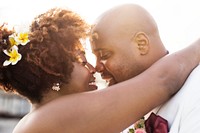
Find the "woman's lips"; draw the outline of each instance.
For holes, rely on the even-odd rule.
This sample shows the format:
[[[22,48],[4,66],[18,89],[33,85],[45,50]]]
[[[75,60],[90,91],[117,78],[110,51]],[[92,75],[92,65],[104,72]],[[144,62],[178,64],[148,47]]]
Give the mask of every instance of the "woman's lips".
[[[88,88],[89,86],[89,90],[97,90],[98,88],[95,82],[90,82]]]

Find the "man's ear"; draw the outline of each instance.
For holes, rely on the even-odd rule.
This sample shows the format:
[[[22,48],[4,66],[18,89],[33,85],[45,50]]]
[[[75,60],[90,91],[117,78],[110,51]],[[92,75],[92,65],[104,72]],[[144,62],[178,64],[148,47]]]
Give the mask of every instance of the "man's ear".
[[[140,55],[145,55],[149,52],[149,48],[150,49],[148,36],[143,32],[137,32],[134,37],[134,42],[135,42],[140,53]]]

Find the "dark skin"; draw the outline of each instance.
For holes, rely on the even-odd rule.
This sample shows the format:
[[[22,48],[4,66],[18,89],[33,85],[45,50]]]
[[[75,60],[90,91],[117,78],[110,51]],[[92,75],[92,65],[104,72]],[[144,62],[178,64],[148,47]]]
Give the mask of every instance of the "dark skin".
[[[12,133],[61,133],[65,132],[70,133],[116,133],[121,131],[140,118],[155,107],[164,102],[177,92],[182,85],[193,68],[198,65],[200,58],[200,40],[199,40],[189,47],[172,55],[165,57],[151,67],[145,72],[132,79],[125,81],[102,90],[89,91],[90,81],[93,75],[94,69],[89,67],[87,64],[76,61],[72,62],[66,60],[62,61],[58,60],[60,56],[50,63],[54,63],[54,61],[59,62],[59,65],[55,64],[56,70],[62,70],[57,74],[62,75],[65,69],[64,68],[69,66],[68,64],[73,65],[73,69],[69,76],[70,76],[69,82],[64,82],[59,91],[55,91],[50,88],[44,88],[47,90],[41,100],[41,102],[37,102],[32,105],[32,109],[18,124]],[[49,47],[56,46],[49,49],[50,56],[46,53],[46,58],[42,61],[49,61],[51,56],[55,55],[56,48],[60,47],[56,54],[65,55],[67,54],[63,49],[74,42],[74,45],[77,45],[82,35],[78,33],[83,30],[77,30],[77,25],[81,21],[71,21],[67,23],[70,20],[74,20],[75,15],[65,11],[60,14],[58,9],[57,16],[55,10],[52,12],[45,15],[43,23],[34,22],[33,31],[36,30],[32,37],[37,40],[38,34],[40,35],[42,29],[44,30],[42,36],[46,35],[47,40],[45,44]],[[41,53],[41,46],[38,42],[31,46],[36,46],[34,57],[36,57]],[[43,26],[46,26],[46,20],[51,20],[54,25],[43,29]],[[57,30],[57,28],[61,26],[60,22],[65,23],[65,20],[67,24],[72,24],[69,28],[65,25],[62,25],[64,29]],[[76,58],[75,54],[70,55],[70,59]],[[51,32],[53,37],[58,36],[55,38],[47,37]],[[74,35],[77,36],[75,41],[73,41]],[[43,67],[49,66],[48,62]],[[71,34],[73,35],[69,38],[66,37]],[[61,46],[64,44],[69,44],[64,47]],[[71,46],[67,50],[70,53]],[[50,75],[47,72],[47,79]],[[45,56],[42,56],[37,58],[40,59]],[[59,17],[63,15],[64,19]],[[52,42],[48,40],[54,39]],[[67,39],[70,43],[66,43]],[[63,43],[58,43],[62,40]],[[173,66],[170,65],[173,61]],[[33,49],[30,48],[31,53]],[[33,58],[34,61],[39,62]],[[49,81],[43,80],[46,82],[51,82]],[[39,90],[41,88],[34,88]],[[42,48],[46,49],[46,47],[42,47]],[[67,56],[63,56],[64,59]],[[58,78],[52,78],[53,80]],[[20,61],[22,62],[24,58]]]
[[[145,72],[136,77],[129,80],[110,87],[106,89],[64,96],[51,101],[32,112],[25,117],[18,125],[14,131],[14,133],[54,132],[62,133],[64,131],[71,133],[82,132],[89,133],[98,132],[113,133],[120,132],[132,123],[136,121],[152,109],[170,98],[183,84],[189,74],[194,67],[197,66],[200,59],[199,51],[200,49],[200,40],[199,40],[189,47],[183,50],[163,58],[152,66]],[[58,125],[54,123],[65,123],[64,125],[60,124]],[[170,62],[174,62],[172,67]],[[109,122],[112,121],[112,124]],[[26,123],[26,126],[23,124]]]
[[[120,5],[122,6],[115,7],[107,11],[102,15],[97,20],[92,30],[91,45],[93,53],[96,55],[97,59],[96,66],[96,70],[102,74],[102,78],[109,81],[111,85],[131,78],[141,73],[151,66],[151,65],[164,56],[168,53],[162,42],[160,38],[158,29],[156,23],[150,14],[143,8],[133,4]]]

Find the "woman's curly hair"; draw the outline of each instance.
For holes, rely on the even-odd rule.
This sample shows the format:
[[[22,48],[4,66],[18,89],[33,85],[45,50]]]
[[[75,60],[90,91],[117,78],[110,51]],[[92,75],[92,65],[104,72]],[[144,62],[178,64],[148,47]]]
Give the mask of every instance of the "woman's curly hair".
[[[45,92],[49,91],[52,87],[54,83],[69,83],[72,71],[73,71],[73,62],[76,61],[76,55],[75,55],[78,50],[83,50],[81,39],[85,39],[90,28],[87,24],[79,15],[72,11],[64,9],[58,8],[54,8],[39,16],[35,18],[30,27],[30,31],[29,38],[30,42],[26,45],[21,47],[19,45],[19,52],[22,56],[22,58],[16,65],[2,66],[3,62],[7,59],[7,56],[3,53],[3,49],[5,49],[5,44],[8,40],[8,36],[13,32],[6,29],[2,25],[0,28],[0,40],[1,44],[0,49],[0,80],[1,88],[7,91],[16,92],[28,98],[32,102],[40,102]]]

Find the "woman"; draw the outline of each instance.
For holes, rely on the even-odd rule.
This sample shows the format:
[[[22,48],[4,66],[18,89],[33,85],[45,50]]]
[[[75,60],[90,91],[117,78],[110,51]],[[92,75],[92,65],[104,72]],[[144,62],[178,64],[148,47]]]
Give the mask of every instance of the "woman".
[[[145,72],[137,77],[102,90],[95,90],[93,74],[96,70],[85,60],[83,48],[81,44],[87,36],[90,27],[75,13],[69,10],[54,8],[35,18],[30,28],[29,38],[26,33],[20,34],[16,34],[1,27],[1,34],[0,62],[1,66],[0,71],[0,78],[1,88],[7,91],[15,92],[27,98],[32,104],[32,109],[18,124],[12,133],[76,133],[80,132],[89,133],[115,133],[121,131],[140,118],[152,109],[170,98],[182,85],[192,69],[197,65],[200,59],[200,43],[199,41],[192,45],[188,48],[175,54],[162,59]],[[173,66],[169,65],[173,61]],[[144,85],[143,81],[147,82]]]

